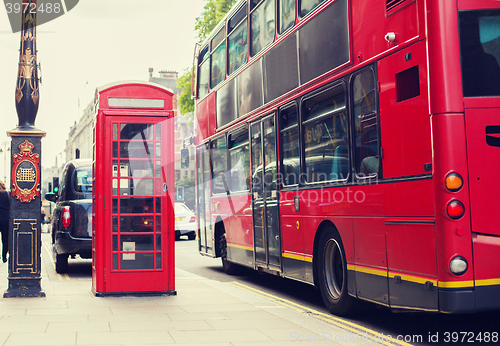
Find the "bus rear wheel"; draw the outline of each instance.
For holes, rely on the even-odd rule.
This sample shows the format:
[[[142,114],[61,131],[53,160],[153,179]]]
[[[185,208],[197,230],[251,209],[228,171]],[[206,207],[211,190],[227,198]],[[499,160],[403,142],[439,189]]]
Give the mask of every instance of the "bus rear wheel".
[[[347,268],[344,249],[339,235],[334,230],[329,230],[322,234],[320,240],[319,245],[318,272],[318,285],[325,305],[331,313],[341,316],[345,316],[352,312],[353,308],[354,298],[348,294],[347,275]]]

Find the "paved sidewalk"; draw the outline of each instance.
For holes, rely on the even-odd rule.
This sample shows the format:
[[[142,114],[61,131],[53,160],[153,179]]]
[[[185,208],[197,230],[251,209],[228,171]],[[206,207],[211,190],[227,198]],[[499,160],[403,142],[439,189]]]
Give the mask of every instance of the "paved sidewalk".
[[[356,331],[350,331],[324,321],[305,312],[283,304],[278,300],[266,297],[232,283],[224,283],[203,278],[176,268],[176,286],[177,296],[163,297],[116,297],[96,298],[91,293],[91,279],[60,280],[61,276],[55,275],[52,260],[42,246],[42,289],[46,294],[46,298],[2,298],[8,284],[7,264],[0,263],[0,346],[23,345],[168,345],[176,344],[187,345],[292,345],[299,341],[337,345],[374,345],[378,343],[355,335]]]

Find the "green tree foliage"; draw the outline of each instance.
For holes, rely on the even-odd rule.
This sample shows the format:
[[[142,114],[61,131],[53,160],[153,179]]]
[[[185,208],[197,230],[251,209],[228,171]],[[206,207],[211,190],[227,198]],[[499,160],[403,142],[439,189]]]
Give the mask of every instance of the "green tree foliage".
[[[200,42],[204,40],[222,19],[231,8],[235,4],[237,0],[206,0],[207,2],[204,8],[204,11],[201,16],[196,18],[196,23],[195,28],[198,33],[198,35]],[[182,76],[177,79],[177,84],[178,88],[182,89],[182,92],[178,102],[181,110],[181,114],[190,114],[189,122],[193,122],[194,101],[191,97],[191,83],[192,75],[191,70],[189,67]]]
[[[207,0],[207,3],[204,8],[204,11],[200,17],[196,18],[196,24],[195,28],[198,32],[199,41],[203,41],[210,33],[236,2],[238,0]]]
[[[194,100],[191,98],[192,76],[191,70],[189,68],[185,70],[183,75],[177,79],[177,87],[181,89],[182,91],[178,101],[179,103],[181,114],[186,114],[194,112]]]

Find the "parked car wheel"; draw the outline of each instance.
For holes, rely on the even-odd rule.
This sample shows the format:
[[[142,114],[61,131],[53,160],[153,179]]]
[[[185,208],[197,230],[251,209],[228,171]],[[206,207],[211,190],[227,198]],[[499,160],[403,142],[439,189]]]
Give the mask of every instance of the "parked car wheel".
[[[60,254],[55,254],[55,269],[57,273],[67,273],[68,271],[68,255]]]

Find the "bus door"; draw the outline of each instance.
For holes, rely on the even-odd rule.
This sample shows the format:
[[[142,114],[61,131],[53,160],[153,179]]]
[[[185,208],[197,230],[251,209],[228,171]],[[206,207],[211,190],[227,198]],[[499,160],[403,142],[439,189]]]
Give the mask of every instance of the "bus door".
[[[197,199],[198,203],[197,210],[199,221],[199,252],[204,255],[215,256],[212,239],[210,202],[211,192],[210,188],[211,184],[211,174],[209,156],[208,143],[197,148],[197,190]]]
[[[281,262],[281,245],[279,221],[279,204],[277,187],[278,183],[275,117],[273,115],[251,124],[252,191],[252,201],[254,233],[254,244],[255,262],[257,266],[280,270]]]

